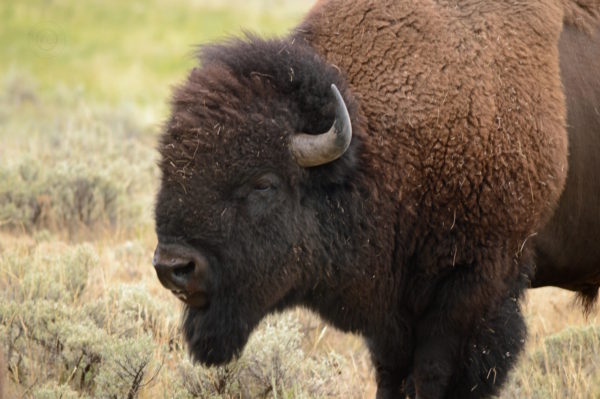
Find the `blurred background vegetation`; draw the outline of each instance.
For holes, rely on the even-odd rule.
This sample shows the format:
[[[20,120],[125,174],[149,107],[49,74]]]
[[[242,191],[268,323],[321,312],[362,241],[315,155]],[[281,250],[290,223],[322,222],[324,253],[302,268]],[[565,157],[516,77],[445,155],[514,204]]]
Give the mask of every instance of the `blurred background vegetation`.
[[[0,18],[2,25],[0,40],[0,55],[3,61],[0,70],[3,75],[12,70],[24,71],[34,77],[42,92],[62,87],[76,89],[88,99],[119,103],[131,101],[142,105],[159,106],[165,102],[172,84],[181,81],[182,74],[196,63],[192,56],[196,45],[239,33],[242,28],[264,35],[283,34],[300,19],[311,2],[288,0],[235,0],[231,1],[199,0],[140,0],[128,1],[106,0],[27,0],[23,1],[4,1],[0,3]]]
[[[159,285],[149,261],[156,242],[151,211],[159,177],[154,147],[167,113],[170,91],[197,62],[193,55],[197,45],[241,33],[243,29],[265,35],[282,35],[299,21],[312,2],[297,0],[150,0],[144,1],[100,0],[29,0],[0,2],[0,345],[5,356],[6,398],[139,398],[322,398],[371,398],[374,394],[374,380],[367,352],[360,338],[335,331],[313,315],[300,309],[266,319],[249,343],[241,359],[226,367],[207,369],[190,364],[179,331],[181,304]],[[586,320],[571,304],[572,296],[561,290],[543,289],[530,294],[524,308],[530,329],[528,348],[502,397],[600,398],[600,330],[597,311]]]

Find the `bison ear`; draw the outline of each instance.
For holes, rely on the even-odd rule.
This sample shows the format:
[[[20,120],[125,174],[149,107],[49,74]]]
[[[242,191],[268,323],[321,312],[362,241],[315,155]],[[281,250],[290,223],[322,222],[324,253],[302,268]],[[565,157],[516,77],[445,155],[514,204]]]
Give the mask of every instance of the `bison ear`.
[[[335,119],[330,129],[326,133],[318,134],[296,133],[292,138],[290,144],[290,149],[298,164],[303,167],[313,167],[327,164],[341,157],[349,148],[352,138],[352,126],[349,113],[346,105],[336,85],[332,83],[331,90],[333,94],[335,109]]]

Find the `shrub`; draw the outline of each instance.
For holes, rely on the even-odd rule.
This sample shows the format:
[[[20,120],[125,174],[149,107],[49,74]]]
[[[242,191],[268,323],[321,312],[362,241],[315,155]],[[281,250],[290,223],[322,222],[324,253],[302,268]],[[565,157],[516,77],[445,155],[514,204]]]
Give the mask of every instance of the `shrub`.
[[[14,381],[23,386],[31,385],[41,379],[42,381],[53,380],[57,382],[71,382],[81,389],[87,389],[91,383],[88,373],[93,372],[100,359],[100,345],[106,338],[106,334],[97,328],[87,319],[73,308],[47,300],[27,301],[20,303],[13,302],[0,305],[0,321],[6,349],[5,353],[9,371]]]
[[[0,253],[0,338],[6,357],[10,380],[20,387],[29,389],[40,397],[74,397],[78,395],[105,398],[135,398],[160,380],[163,387],[169,387],[162,396],[182,398],[284,398],[359,397],[359,379],[353,378],[346,359],[334,353],[310,354],[303,349],[303,325],[293,313],[267,317],[251,338],[239,359],[224,367],[207,368],[192,364],[187,356],[177,327],[180,315],[172,309],[172,302],[165,303],[152,296],[144,285],[118,283],[104,291],[90,291],[88,284],[90,270],[102,267],[95,249],[89,244],[70,245],[50,240],[44,232],[45,239],[22,244]],[[139,255],[139,248],[132,244],[119,247],[110,253],[117,259],[125,260]],[[171,369],[163,370],[163,364],[168,364]]]
[[[46,229],[73,237],[89,236],[105,227],[121,227],[136,226],[139,221],[148,220],[156,181],[155,152],[151,145],[139,138],[150,129],[141,127],[135,120],[139,110],[133,106],[105,107],[86,103],[73,93],[68,105],[56,106],[56,98],[39,97],[35,93],[35,85],[22,83],[27,80],[15,75],[4,86],[4,92],[0,93],[0,107],[9,110],[0,114],[3,125],[0,137],[10,149],[0,164],[0,228],[29,232]],[[24,101],[25,96],[34,100]]]
[[[176,324],[178,318],[163,304],[150,295],[143,285],[119,284],[97,300],[83,305],[83,310],[95,323],[98,327],[106,329],[111,333],[123,337],[134,337],[142,334],[159,332],[165,324]]]
[[[161,317],[168,314],[141,286],[121,284],[110,290],[106,296],[87,303],[81,303],[82,297],[92,295],[86,292],[89,269],[98,266],[98,256],[90,244],[72,245],[74,246],[42,243],[22,246],[0,253],[0,333],[10,377],[19,386],[35,386],[35,395],[42,397],[73,397],[74,392],[107,398],[136,397],[153,379],[160,367],[154,355],[160,345],[153,340],[152,329],[159,330]]]
[[[18,106],[28,102],[34,104],[38,102],[38,93],[37,83],[27,75],[17,71],[12,67],[4,77],[2,84],[0,95],[0,100],[4,105],[11,106],[9,105]],[[5,116],[1,112],[0,115]]]
[[[17,251],[0,253],[0,269],[4,275],[0,280],[0,286],[4,291],[4,297],[15,301],[36,300],[42,299],[60,302],[66,301],[71,302],[78,298],[87,283],[88,273],[90,269],[97,266],[98,258],[93,248],[88,243],[71,247],[64,251],[57,248],[51,248],[47,245],[42,245],[24,253]]]
[[[116,334],[111,335],[105,329],[99,328],[82,310],[75,307],[46,300],[28,301],[19,303],[13,302],[0,304],[0,333],[3,337],[9,372],[13,380],[21,386],[28,386],[41,381],[52,381],[57,384],[66,384],[84,394],[94,393],[93,397],[114,398],[136,398],[140,390],[148,385],[159,371],[161,363],[153,357],[158,345],[149,334],[140,334],[130,338],[123,338]]]
[[[127,189],[115,176],[111,176],[103,169],[73,162],[64,162],[51,167],[33,158],[29,158],[12,167],[0,167],[0,219],[4,228],[13,229],[21,228],[28,232],[37,229],[49,229],[55,231],[67,231],[70,236],[82,231],[90,232],[94,229],[104,226],[114,226],[120,219],[135,215],[135,208],[127,208],[124,198]]]
[[[196,398],[317,398],[342,397],[347,398],[362,397],[358,379],[350,377],[351,372],[345,358],[335,353],[320,353],[316,355],[309,355],[301,348],[304,337],[299,320],[290,313],[268,317],[250,339],[240,358],[226,366],[206,368],[193,364],[187,359],[180,364],[181,385],[189,396]]]
[[[161,365],[153,358],[153,352],[157,348],[151,335],[143,335],[132,338],[118,339],[111,339],[107,341],[102,350],[102,361],[100,369],[95,379],[96,387],[94,397],[112,399],[123,398],[132,399],[137,397],[141,389],[151,384],[160,370]]]

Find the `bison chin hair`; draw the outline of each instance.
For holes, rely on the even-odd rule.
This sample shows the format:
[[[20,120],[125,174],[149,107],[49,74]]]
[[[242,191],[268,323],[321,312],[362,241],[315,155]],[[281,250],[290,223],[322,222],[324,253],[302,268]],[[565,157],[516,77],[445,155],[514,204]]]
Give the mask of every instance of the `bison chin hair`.
[[[237,313],[215,311],[212,309],[204,310],[192,307],[186,306],[184,311],[183,330],[190,355],[195,362],[199,362],[207,366],[221,365],[229,362],[239,355],[248,340],[250,334],[261,319],[249,317],[250,313],[236,312]]]

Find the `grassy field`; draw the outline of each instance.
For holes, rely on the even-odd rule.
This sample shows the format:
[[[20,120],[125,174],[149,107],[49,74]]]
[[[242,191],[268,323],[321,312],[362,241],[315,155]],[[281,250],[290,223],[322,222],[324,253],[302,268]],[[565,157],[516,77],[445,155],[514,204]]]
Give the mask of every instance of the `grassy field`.
[[[167,111],[169,91],[195,63],[193,56],[195,45],[240,33],[242,28],[268,35],[283,33],[297,22],[309,5],[303,1],[283,0],[220,1],[200,0],[175,0],[123,1],[118,0],[0,1],[0,266],[0,344],[5,356],[5,398],[130,398],[271,398],[373,398],[375,386],[368,355],[360,338],[336,331],[302,309],[266,319],[252,338],[241,359],[225,368],[206,369],[190,363],[178,330],[181,304],[159,285],[150,262],[156,240],[153,230],[152,209],[158,176],[154,146]],[[530,332],[527,349],[501,398],[600,398],[600,319],[597,309],[585,320],[568,292],[552,289],[530,291],[524,309]]]

